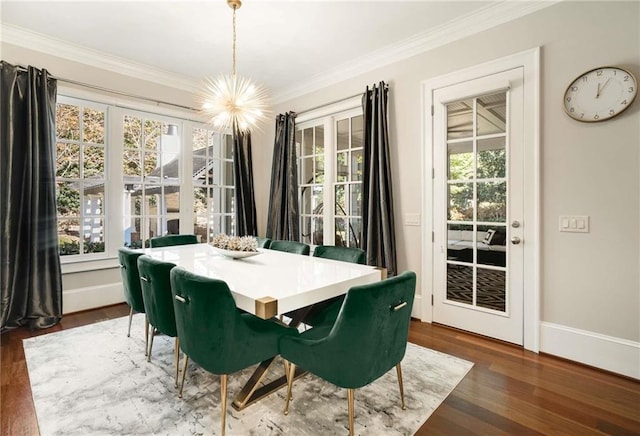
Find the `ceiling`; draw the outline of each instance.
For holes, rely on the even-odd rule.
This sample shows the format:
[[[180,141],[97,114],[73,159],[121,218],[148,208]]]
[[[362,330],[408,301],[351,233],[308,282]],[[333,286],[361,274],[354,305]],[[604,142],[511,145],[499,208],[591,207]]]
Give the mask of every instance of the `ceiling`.
[[[449,30],[457,23],[469,23],[476,17],[495,13],[495,8],[507,2],[496,1],[286,1],[246,0],[237,12],[237,56],[238,74],[250,77],[266,86],[272,95],[286,96],[302,89],[311,90],[313,81],[346,79],[344,71],[356,72],[353,67],[367,59],[373,62],[368,69],[379,65],[400,47],[410,47],[420,40]],[[3,33],[27,32],[58,46],[67,46],[66,52],[86,52],[85,58],[105,55],[114,64],[135,64],[140,71],[147,67],[158,75],[181,77],[181,81],[199,82],[202,78],[229,72],[231,68],[232,12],[224,0],[194,1],[46,1],[1,1]]]

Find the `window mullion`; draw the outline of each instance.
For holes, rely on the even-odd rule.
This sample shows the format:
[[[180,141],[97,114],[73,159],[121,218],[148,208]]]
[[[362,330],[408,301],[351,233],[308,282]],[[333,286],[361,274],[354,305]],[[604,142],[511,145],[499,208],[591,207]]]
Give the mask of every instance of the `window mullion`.
[[[324,156],[324,161],[325,165],[324,170],[323,199],[323,245],[334,245],[335,241],[335,223],[334,214],[335,206],[336,156],[337,142],[335,125],[336,121],[335,117],[327,117],[324,122],[325,137]]]

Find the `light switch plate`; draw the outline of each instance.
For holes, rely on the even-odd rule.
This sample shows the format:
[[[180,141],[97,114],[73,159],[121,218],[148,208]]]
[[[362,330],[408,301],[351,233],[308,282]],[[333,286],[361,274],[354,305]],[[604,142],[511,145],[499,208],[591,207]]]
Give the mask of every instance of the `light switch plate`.
[[[404,224],[407,226],[420,226],[420,214],[418,213],[405,213],[404,220]]]
[[[589,216],[563,215],[559,217],[559,228],[560,232],[570,232],[585,233],[589,233],[590,229],[589,220]]]

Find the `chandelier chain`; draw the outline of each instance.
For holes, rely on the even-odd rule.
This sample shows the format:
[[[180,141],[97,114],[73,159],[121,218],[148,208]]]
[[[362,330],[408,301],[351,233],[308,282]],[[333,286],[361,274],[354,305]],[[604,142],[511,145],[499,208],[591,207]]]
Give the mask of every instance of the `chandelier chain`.
[[[237,7],[233,6],[233,38],[232,59],[232,76],[236,78],[236,13]]]

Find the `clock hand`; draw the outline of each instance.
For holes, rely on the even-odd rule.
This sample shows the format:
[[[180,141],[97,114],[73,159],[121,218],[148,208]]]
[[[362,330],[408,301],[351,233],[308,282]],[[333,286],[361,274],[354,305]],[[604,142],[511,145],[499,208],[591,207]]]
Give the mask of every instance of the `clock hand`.
[[[611,79],[610,77],[605,83],[599,90],[598,95],[602,92]]]
[[[596,99],[599,98],[600,93],[601,91],[600,87],[600,83],[598,83],[597,88]]]

